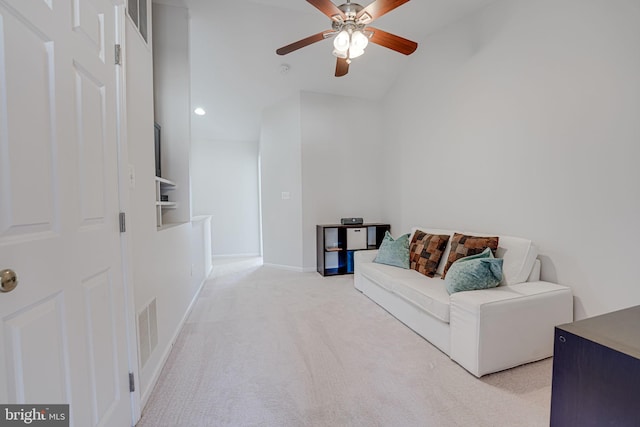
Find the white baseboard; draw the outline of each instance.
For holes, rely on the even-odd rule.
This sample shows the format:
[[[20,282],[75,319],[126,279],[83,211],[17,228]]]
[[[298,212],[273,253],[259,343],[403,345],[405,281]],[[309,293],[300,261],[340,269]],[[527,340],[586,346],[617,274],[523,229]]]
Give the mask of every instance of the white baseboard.
[[[297,267],[284,265],[269,263],[263,263],[264,266],[269,267],[275,268],[283,270],[299,272],[303,272],[303,270],[301,267]]]
[[[216,255],[212,255],[213,260],[214,259],[219,258],[225,258],[244,257],[258,257],[261,255],[258,253],[241,253],[239,254],[230,254]]]
[[[284,265],[269,263],[263,263],[264,267],[265,266],[271,267],[283,270],[299,272],[304,273],[313,272],[317,271],[315,267],[300,267]]]

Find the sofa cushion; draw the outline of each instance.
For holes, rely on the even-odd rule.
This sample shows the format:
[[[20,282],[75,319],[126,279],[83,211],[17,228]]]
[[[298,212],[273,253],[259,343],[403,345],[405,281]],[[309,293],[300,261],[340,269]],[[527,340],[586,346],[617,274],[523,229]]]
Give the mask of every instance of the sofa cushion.
[[[389,231],[385,231],[385,235],[381,244],[374,262],[384,264],[390,265],[406,269],[408,269],[410,265],[409,256],[409,234],[403,235],[394,240]]]
[[[490,248],[494,254],[498,247],[499,237],[495,236],[490,237],[484,236],[474,236],[457,233],[454,233],[452,238],[450,251],[442,277],[444,280],[451,265],[457,260],[464,257],[481,253],[487,248]]]
[[[394,287],[394,293],[402,297],[406,300],[421,308],[434,317],[446,323],[450,322],[450,298],[443,281],[438,278],[430,278],[420,274],[415,271],[412,276],[396,281]]]
[[[402,278],[407,277],[411,274],[419,274],[413,270],[407,269],[407,270],[388,265],[370,262],[366,262],[358,265],[357,267],[362,275],[387,291],[393,292],[394,284]]]
[[[527,282],[537,258],[538,252],[537,247],[528,239],[500,235],[498,248],[494,255],[498,258],[503,258],[503,279],[500,285],[512,285]],[[426,227],[416,226],[411,229],[412,235],[409,240],[411,241],[414,233],[419,230],[432,234],[446,234],[453,235],[455,231],[451,230],[430,228]],[[452,239],[449,239],[448,243],[435,275],[442,275],[449,256]],[[463,231],[460,233],[471,236],[486,236],[488,233],[480,233],[469,231]]]
[[[486,248],[482,253],[458,259],[453,263],[448,271],[445,280],[445,286],[449,294],[464,291],[468,291],[492,288],[498,286],[502,279],[502,269],[503,259],[493,257],[492,253],[490,248]]]
[[[531,240],[516,237],[506,236],[500,236],[500,240],[498,249],[495,254],[497,258],[503,258],[503,277],[501,285],[512,285],[526,282],[530,275],[538,255],[538,250]]]
[[[446,323],[449,323],[449,295],[442,280],[427,277],[411,269],[407,270],[387,265],[374,263],[361,263],[358,268],[360,274],[372,282],[388,291],[392,292],[425,311],[434,317]]]
[[[420,273],[432,278],[435,274],[439,263],[445,249],[450,236],[446,234],[441,235],[426,233],[421,230],[417,230],[413,235],[410,245],[409,251],[410,263],[410,267]]]

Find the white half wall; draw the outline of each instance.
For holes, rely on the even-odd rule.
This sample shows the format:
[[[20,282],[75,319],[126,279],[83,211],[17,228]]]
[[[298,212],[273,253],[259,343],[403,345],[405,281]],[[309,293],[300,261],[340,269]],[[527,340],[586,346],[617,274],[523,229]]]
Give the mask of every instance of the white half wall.
[[[239,141],[217,141],[193,140],[191,148],[191,165],[192,199],[194,215],[208,215],[212,216],[211,235],[211,248],[213,256],[228,255],[260,255],[259,187],[258,182],[258,141],[243,142]]]
[[[640,169],[637,165],[640,153],[640,2],[632,0],[567,0],[511,1],[503,0],[422,40],[409,68],[390,91],[385,103],[389,120],[385,144],[386,171],[386,212],[395,232],[419,225],[531,237],[541,249],[543,279],[571,286],[575,294],[575,311],[577,319],[640,304],[636,255],[640,232]]]

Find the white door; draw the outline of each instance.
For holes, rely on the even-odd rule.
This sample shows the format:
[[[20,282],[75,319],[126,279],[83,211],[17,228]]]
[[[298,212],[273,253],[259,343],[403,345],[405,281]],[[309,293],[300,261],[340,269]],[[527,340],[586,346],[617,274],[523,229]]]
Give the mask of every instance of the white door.
[[[35,404],[70,403],[72,426],[131,426],[125,319],[125,311],[118,223],[118,171],[116,124],[116,70],[113,58],[116,10],[111,0],[0,0],[0,270],[11,269],[17,274],[18,285],[12,292],[0,293],[0,402]]]

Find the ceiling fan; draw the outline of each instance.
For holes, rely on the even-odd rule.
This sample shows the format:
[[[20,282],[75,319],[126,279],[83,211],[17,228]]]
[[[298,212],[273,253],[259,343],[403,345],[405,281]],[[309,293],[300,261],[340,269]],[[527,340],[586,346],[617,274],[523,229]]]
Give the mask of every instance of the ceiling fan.
[[[413,53],[417,48],[418,44],[412,41],[370,26],[373,21],[410,0],[375,0],[365,7],[347,0],[347,2],[338,6],[329,0],[306,0],[331,19],[332,23],[332,29],[323,31],[275,50],[278,55],[285,55],[319,41],[334,37],[334,46],[333,55],[337,57],[335,76],[340,77],[347,74],[351,60],[363,54],[369,41],[406,55]]]

